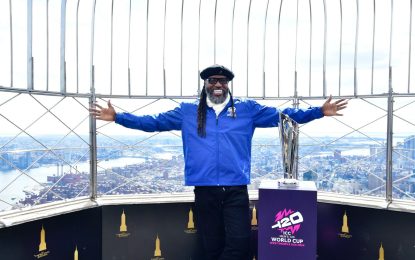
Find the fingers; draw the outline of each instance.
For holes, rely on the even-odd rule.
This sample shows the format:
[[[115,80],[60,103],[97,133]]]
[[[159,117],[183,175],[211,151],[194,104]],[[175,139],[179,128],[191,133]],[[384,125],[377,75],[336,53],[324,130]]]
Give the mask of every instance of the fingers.
[[[99,113],[102,111],[97,109],[91,108],[89,110],[90,112]]]
[[[114,117],[115,111],[109,99],[107,103],[108,104],[108,108],[103,107],[100,105],[96,103],[93,103],[89,109],[89,111],[90,115],[96,119],[107,121],[114,121]]]
[[[344,102],[347,104],[348,100],[344,99],[341,99],[336,101],[333,103],[338,104]]]
[[[341,110],[347,107],[346,105],[339,105],[338,107],[337,105],[337,110]]]
[[[348,103],[348,99],[343,99],[345,98],[341,99],[340,99],[333,102],[332,105],[334,105],[335,109],[337,110],[341,110],[347,107]],[[326,103],[332,99],[332,98],[331,94],[330,97],[327,99]]]
[[[94,103],[93,105],[101,109],[102,109],[104,108],[97,103]]]
[[[101,106],[96,103],[91,104],[95,107],[93,107],[89,108],[90,115],[97,119],[101,119],[101,114],[102,106]],[[98,109],[94,108],[96,107],[100,108]]]
[[[91,114],[91,115],[97,118],[99,118],[101,116],[100,113],[96,112],[89,113]]]
[[[99,112],[90,112],[90,114],[93,118],[98,119],[102,119],[101,113]]]
[[[97,103],[93,103],[93,106],[97,107],[102,110],[104,108],[102,106]],[[107,103],[108,107],[109,108],[113,108],[113,107],[110,100],[109,99]]]
[[[326,103],[330,103],[332,99],[332,95],[328,96],[330,97],[324,102]]]

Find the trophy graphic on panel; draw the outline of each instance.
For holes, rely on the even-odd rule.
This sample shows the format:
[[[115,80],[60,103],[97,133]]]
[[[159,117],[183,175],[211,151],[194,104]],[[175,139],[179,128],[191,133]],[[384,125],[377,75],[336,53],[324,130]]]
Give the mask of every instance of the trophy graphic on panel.
[[[40,233],[40,240],[38,253],[33,256],[38,259],[39,259],[46,256],[50,253],[47,249],[46,236],[46,231],[43,225],[42,226]]]
[[[352,237],[352,235],[350,233],[348,222],[348,217],[346,213],[346,211],[343,216],[343,223],[341,229],[341,233],[338,234],[340,238],[346,238],[348,239]]]
[[[42,225],[41,234],[40,232],[40,237],[39,252],[43,251],[47,249],[45,238],[46,237],[45,232],[45,230],[43,226]]]
[[[379,249],[379,260],[384,260],[385,259],[384,256],[384,250],[382,242],[381,245]]]
[[[255,205],[254,206],[252,210],[251,226],[251,230],[257,230],[258,228],[257,213]]]
[[[191,207],[188,213],[188,219],[186,227],[187,228],[183,231],[187,234],[194,234],[198,231],[197,230],[195,226],[194,218],[194,214],[192,210],[192,208]]]
[[[160,242],[160,240],[158,234],[157,235],[155,243],[155,246],[154,257],[150,259],[153,260],[163,260],[166,258],[162,257]]]
[[[252,215],[251,224],[252,226],[256,226],[258,225],[257,221],[256,210],[255,204],[252,211]]]
[[[121,219],[120,232],[127,232],[126,217],[124,210],[123,211],[123,212],[121,216]]]
[[[195,227],[193,219],[193,213],[192,209],[190,209],[189,214],[189,219],[187,227],[189,229],[194,229]]]
[[[115,235],[119,238],[126,238],[130,236],[130,233],[127,232],[126,215],[124,210],[123,209],[121,216],[121,220],[119,230],[121,232]]]
[[[348,220],[346,212],[345,211],[343,218],[342,232],[345,233],[349,233]]]
[[[299,130],[298,123],[285,114],[281,113],[279,115],[279,132],[282,152],[283,170],[284,178],[279,180],[278,183],[281,186],[299,186],[298,175],[298,152]]]
[[[159,237],[158,236],[157,234],[156,243],[154,256],[161,256],[160,241]]]
[[[74,260],[78,260],[78,252],[77,245],[74,252]]]

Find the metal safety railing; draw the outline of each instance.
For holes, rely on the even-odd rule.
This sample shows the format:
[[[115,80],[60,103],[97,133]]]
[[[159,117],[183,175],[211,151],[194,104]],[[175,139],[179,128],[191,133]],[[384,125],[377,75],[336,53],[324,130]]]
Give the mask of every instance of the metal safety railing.
[[[329,94],[350,96],[369,95],[385,95],[389,90],[384,83],[376,82],[376,74],[393,71],[405,77],[394,79],[400,87],[394,86],[394,93],[414,94],[411,78],[412,67],[412,1],[373,1],[365,0],[312,3],[308,1],[223,1],[217,0],[192,2],[167,0],[161,4],[148,1],[133,1],[125,2],[113,0],[109,3],[90,0],[80,0],[68,3],[64,0],[57,2],[29,0],[25,2],[2,2],[2,8],[9,26],[2,29],[2,38],[6,39],[1,47],[8,50],[6,58],[2,65],[10,74],[1,76],[1,86],[50,91],[50,77],[59,78],[59,88],[54,90],[63,93],[89,93],[93,80],[104,77],[107,81],[106,88],[96,92],[107,95],[114,95],[114,82],[120,89],[119,78],[124,85],[121,96],[195,96],[195,87],[201,85],[197,73],[206,66],[219,62],[233,68],[246,87],[243,96],[261,98],[281,98],[285,96],[320,96],[325,97]],[[138,63],[143,58],[130,49],[136,43],[144,47],[145,64]],[[168,47],[172,44],[178,45],[179,59],[168,63],[174,53],[170,53]],[[149,91],[149,84],[153,85],[156,76],[164,86],[155,92]],[[329,79],[332,87],[328,88],[328,71],[336,70],[337,90],[334,86],[335,80]],[[27,85],[15,84],[16,77],[21,78],[22,72],[26,72]],[[212,32],[212,46],[206,46],[204,31]],[[164,19],[162,30],[153,23],[154,16]],[[153,48],[154,40],[152,33],[161,39],[160,49]],[[184,30],[188,18],[198,24],[191,29]],[[248,84],[256,74],[261,91],[257,91],[258,85]],[[171,79],[180,84],[171,84],[166,75],[178,74]],[[167,22],[174,19],[181,24],[177,28]],[[145,82],[133,79],[136,73],[145,78]],[[125,51],[118,41],[117,36],[125,40]],[[23,56],[17,52],[26,53],[26,67],[22,66]],[[137,24],[137,17],[145,17],[145,24]],[[23,15],[27,22],[25,26],[17,22]],[[288,86],[290,91],[282,93],[280,88]],[[55,22],[59,22],[59,29],[51,29]],[[190,57],[194,65],[183,64]],[[58,75],[51,75],[51,70],[57,73],[56,66],[60,69]],[[305,82],[299,90],[299,77]],[[192,75],[191,80],[185,81],[184,75]],[[25,39],[26,49],[18,42]],[[162,62],[150,66],[159,57]],[[134,94],[137,88],[142,89],[139,95]],[[117,56],[123,56],[123,66]],[[394,23],[407,20],[408,24]],[[33,78],[35,70],[39,79]],[[239,23],[245,15],[245,23]],[[121,64],[125,71],[117,69]],[[292,57],[285,56],[287,50]],[[364,79],[366,87],[360,83]],[[168,95],[174,91],[178,95]],[[208,19],[212,24],[203,21]],[[90,43],[90,49],[85,48]],[[193,85],[191,91],[188,85]]]
[[[364,158],[342,157],[345,165],[352,165],[357,179],[362,174],[372,181],[368,187],[351,192],[342,186],[334,189],[338,176],[316,170],[307,158],[315,152],[306,146],[300,165],[305,172],[318,175],[318,181],[322,190],[365,195],[385,196],[387,202],[397,198],[414,199],[415,186],[412,181],[414,173],[409,170],[415,159],[411,139],[415,124],[411,113],[400,113],[413,107],[415,91],[411,77],[414,73],[413,58],[412,0],[400,1],[326,1],[240,0],[236,1],[214,0],[116,1],[79,0],[75,1],[8,1],[0,2],[1,18],[0,37],[5,40],[0,43],[2,55],[0,82],[0,110],[25,95],[31,98],[45,111],[24,127],[8,114],[0,111],[2,120],[19,131],[2,145],[0,159],[20,173],[17,178],[1,188],[0,198],[6,205],[11,203],[1,199],[1,191],[7,189],[22,176],[32,178],[25,169],[16,168],[14,163],[3,155],[14,150],[6,147],[22,134],[28,136],[46,152],[30,164],[35,165],[45,154],[52,154],[65,164],[77,165],[55,152],[65,137],[50,147],[27,130],[45,117],[53,116],[70,134],[76,136],[88,147],[90,166],[88,188],[83,188],[76,196],[87,193],[94,200],[99,194],[99,168],[129,183],[135,183],[139,176],[127,178],[121,174],[99,166],[97,134],[119,143],[123,150],[140,147],[141,141],[128,145],[109,134],[100,131],[106,124],[97,127],[95,120],[89,117],[88,140],[73,131],[87,120],[87,106],[78,100],[88,100],[89,105],[98,100],[149,100],[148,104],[127,111],[137,112],[149,105],[165,100],[175,101],[196,98],[201,89],[200,70],[212,63],[220,63],[231,68],[237,76],[230,86],[234,95],[275,103],[287,101],[295,105],[312,105],[332,94],[337,98],[350,98],[352,114],[330,122],[346,129],[333,139],[325,140],[308,133],[306,124],[302,131],[303,136],[314,142],[314,146],[335,154],[337,143],[357,134],[377,146],[377,151]],[[52,111],[63,101],[71,98],[83,107],[85,115],[78,125],[70,126]],[[384,156],[385,160],[380,169],[371,169],[366,162]],[[380,141],[363,130],[370,127],[378,129],[385,141]],[[374,111],[375,115],[352,109],[353,102]],[[53,106],[45,105],[37,96],[52,97],[57,100]],[[52,185],[45,194],[53,193],[57,199],[65,199]],[[368,118],[365,122],[349,123],[354,116]],[[394,140],[399,132],[407,134],[401,144]],[[116,194],[119,183],[102,194]],[[257,144],[253,148],[261,150],[265,145]],[[44,184],[33,179],[39,186]],[[330,126],[324,130],[331,131]]]

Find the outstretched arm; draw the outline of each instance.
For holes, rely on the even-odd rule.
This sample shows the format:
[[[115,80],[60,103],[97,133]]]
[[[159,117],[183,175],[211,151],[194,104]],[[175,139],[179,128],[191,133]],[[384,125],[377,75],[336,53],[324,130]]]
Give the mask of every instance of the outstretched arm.
[[[109,99],[108,101],[108,108],[105,108],[95,103],[94,103],[92,108],[89,109],[91,115],[92,115],[97,119],[107,121],[115,121],[115,118],[116,112],[111,103]]]
[[[337,112],[347,107],[348,102],[346,99],[342,99],[335,101],[331,103],[332,98],[331,94],[330,96],[324,103],[321,107],[321,110],[325,117],[326,116],[341,116],[344,115]]]
[[[128,113],[116,113],[116,112],[110,101],[107,102],[108,108],[103,107],[95,103],[93,105],[89,110],[91,115],[97,119],[111,122],[115,121],[115,123],[123,126],[129,128],[136,129],[148,132],[177,130],[180,130],[183,117],[182,118],[181,108],[177,107],[173,110],[162,113],[155,115],[143,115],[139,116]]]

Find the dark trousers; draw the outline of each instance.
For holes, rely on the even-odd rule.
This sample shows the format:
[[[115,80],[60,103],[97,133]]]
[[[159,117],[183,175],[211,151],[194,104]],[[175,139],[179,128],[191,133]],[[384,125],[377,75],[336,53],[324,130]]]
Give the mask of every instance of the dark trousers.
[[[205,258],[207,260],[242,260],[249,259],[250,247],[250,239],[251,231],[250,222],[249,199],[246,185],[242,186],[197,186],[194,191],[195,195],[195,210],[197,223],[197,228],[200,233],[203,243]]]

